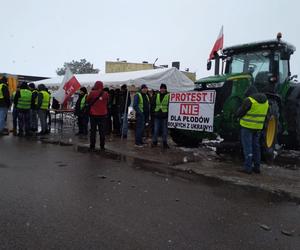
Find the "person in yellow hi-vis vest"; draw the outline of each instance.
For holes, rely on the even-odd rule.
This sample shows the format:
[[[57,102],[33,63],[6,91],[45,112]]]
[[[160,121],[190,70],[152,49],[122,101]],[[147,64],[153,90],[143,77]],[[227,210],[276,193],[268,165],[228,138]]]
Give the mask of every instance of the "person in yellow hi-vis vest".
[[[38,116],[40,120],[41,127],[41,131],[37,134],[39,135],[43,135],[47,134],[47,112],[49,107],[50,99],[50,94],[48,93],[46,88],[44,84],[40,84],[39,86],[38,84],[38,92],[39,90],[38,97],[37,109],[38,111]]]
[[[266,116],[268,111],[269,105],[266,95],[262,93],[258,93],[257,89],[253,86],[250,86],[245,94],[246,97],[242,105],[235,115],[239,118],[241,129],[241,141],[243,149],[244,159],[244,167],[241,171],[248,174],[255,173],[260,173],[261,149],[260,141],[261,131],[263,128]]]
[[[77,135],[81,135],[85,136],[88,135],[88,128],[89,114],[84,110],[86,105],[86,99],[88,95],[88,93],[86,87],[81,87],[80,90],[78,98],[76,102],[75,107],[74,113],[77,117],[77,122],[79,131],[75,134]]]
[[[30,128],[30,111],[32,104],[32,93],[29,89],[27,82],[22,82],[20,86],[20,90],[17,91],[14,98],[14,105],[15,105],[17,109],[18,119],[18,136],[24,136],[24,132],[25,132],[25,136],[29,136],[31,135]]]
[[[138,147],[143,147],[143,137],[144,129],[146,124],[149,123],[150,107],[150,102],[149,98],[147,94],[148,90],[148,87],[144,84],[142,84],[139,93],[138,91],[134,97],[133,106],[133,107],[136,113],[136,121],[135,142],[135,146]]]
[[[152,100],[152,108],[154,111],[154,132],[152,138],[152,147],[158,146],[157,145],[157,143],[160,130],[161,131],[163,146],[163,148],[169,148],[167,141],[168,131],[167,124],[168,120],[169,100],[169,93],[167,92],[167,88],[166,84],[161,84],[159,93],[156,94]]]

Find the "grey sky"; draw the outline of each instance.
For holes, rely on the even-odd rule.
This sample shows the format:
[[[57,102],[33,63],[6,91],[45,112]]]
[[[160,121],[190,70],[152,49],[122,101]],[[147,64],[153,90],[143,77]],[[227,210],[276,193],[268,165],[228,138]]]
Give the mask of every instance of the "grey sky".
[[[229,0],[220,1],[216,0],[205,1],[199,0],[106,0],[64,0],[0,0],[2,13],[0,25],[1,34],[0,59],[0,72],[46,76],[55,76],[55,70],[65,62],[85,58],[92,63],[104,73],[104,61],[118,58],[132,62],[141,62],[145,60],[153,63],[155,59],[159,58],[157,64],[169,64],[173,61],[180,61],[182,69],[189,68],[197,73],[197,78],[214,73],[206,71],[206,62],[210,51],[222,25],[224,24],[225,46],[254,41],[271,39],[275,38],[278,31],[283,32],[283,39],[288,41],[300,49],[299,21],[297,17],[300,7],[300,2],[296,0],[253,0],[249,1]],[[296,51],[292,59],[292,73],[300,73],[300,51]]]

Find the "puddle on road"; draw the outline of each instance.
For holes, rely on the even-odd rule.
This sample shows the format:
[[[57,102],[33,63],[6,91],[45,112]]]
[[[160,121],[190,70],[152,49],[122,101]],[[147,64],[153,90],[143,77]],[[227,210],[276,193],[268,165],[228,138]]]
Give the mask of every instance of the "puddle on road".
[[[57,167],[64,167],[68,166],[68,164],[64,164],[62,163],[57,165],[59,166]]]
[[[8,168],[8,165],[0,163],[0,168]]]

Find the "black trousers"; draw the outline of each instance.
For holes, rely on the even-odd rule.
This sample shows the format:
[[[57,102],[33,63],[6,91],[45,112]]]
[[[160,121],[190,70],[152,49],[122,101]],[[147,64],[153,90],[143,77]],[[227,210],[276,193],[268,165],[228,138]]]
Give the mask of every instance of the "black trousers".
[[[80,135],[81,134],[87,135],[88,133],[88,126],[89,116],[86,114],[79,114],[77,118],[78,118],[77,121]]]
[[[19,133],[22,134],[25,130],[25,132],[27,135],[30,131],[30,109],[27,110],[23,109],[18,109],[18,119]]]
[[[90,148],[95,148],[96,140],[96,135],[97,127],[99,132],[100,138],[100,148],[102,148],[103,150],[105,143],[105,135],[107,120],[107,116],[95,116],[91,115],[90,118],[91,129],[90,134]]]

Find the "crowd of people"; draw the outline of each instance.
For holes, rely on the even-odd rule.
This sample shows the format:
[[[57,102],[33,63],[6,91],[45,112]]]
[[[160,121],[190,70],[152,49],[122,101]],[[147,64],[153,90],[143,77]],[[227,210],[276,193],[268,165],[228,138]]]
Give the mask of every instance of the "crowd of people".
[[[51,120],[49,111],[51,95],[47,88],[46,88],[44,84],[40,84],[36,89],[35,83],[31,83],[23,82],[18,85],[16,90],[11,97],[8,89],[7,78],[3,77],[0,83],[0,134],[3,135],[7,134],[8,132],[5,128],[7,117],[8,110],[12,104],[13,106],[12,116],[13,120],[13,135],[20,136],[31,136],[35,134],[40,135],[44,135],[50,133]],[[38,120],[40,121],[41,129],[38,133]]]
[[[77,117],[78,127],[78,135],[87,136],[90,132],[90,150],[95,150],[96,142],[96,132],[99,131],[100,141],[100,149],[105,151],[105,138],[108,134],[113,133],[125,139],[127,138],[128,130],[128,110],[131,105],[131,96],[125,84],[121,86],[121,89],[109,89],[104,87],[102,81],[97,81],[89,93],[85,87],[80,88],[79,96],[75,105],[74,113]],[[11,97],[9,91],[6,77],[0,78],[0,135],[5,135],[9,133],[5,127],[7,118],[8,110],[13,103],[13,135],[20,136],[44,135],[50,133],[51,125],[51,117],[49,112],[51,95],[44,84],[39,84],[36,89],[35,83],[30,83],[22,82],[18,87]],[[162,136],[162,144],[163,148],[170,148],[167,141],[168,129],[169,94],[167,91],[167,86],[162,83],[158,92],[150,92],[145,84],[142,84],[140,88],[134,96],[132,106],[136,115],[135,138],[135,147],[143,147],[145,143],[143,137],[145,133],[145,129],[151,131],[152,139],[151,147],[156,147],[158,144],[158,137]],[[241,106],[237,111],[235,115],[239,120],[241,131],[241,142],[244,154],[244,166],[242,171],[248,174],[254,173],[260,173],[260,138],[266,116],[269,108],[269,104],[266,95],[258,92],[255,87],[251,86],[245,94],[246,98]],[[52,106],[53,109],[58,109],[60,106],[53,97]],[[38,133],[38,118],[40,122],[40,130]]]
[[[147,85],[143,84],[133,97],[133,103],[129,91],[126,84],[122,85],[120,89],[114,89],[104,88],[102,81],[97,81],[89,93],[86,87],[81,87],[78,94],[78,98],[75,104],[74,113],[77,118],[78,129],[77,136],[89,136],[90,140],[90,150],[95,150],[96,142],[96,132],[99,131],[100,141],[100,149],[105,150],[105,137],[111,133],[124,139],[128,137],[128,110],[131,105],[136,113],[135,134],[135,147],[143,147],[145,143],[144,136],[147,133],[152,135],[152,147],[158,146],[158,136],[162,135],[162,144],[164,148],[169,148],[167,141],[167,125],[169,96],[166,84],[161,84],[159,92],[148,91]],[[3,77],[0,84],[0,134],[3,135],[8,133],[5,127],[8,111],[12,104],[13,135],[22,137],[23,136],[45,135],[50,133],[51,129],[51,121],[50,108],[58,110],[60,106],[50,93],[44,84],[40,84],[36,87],[34,83],[23,82],[17,86],[16,90],[11,97],[8,88],[7,79]],[[38,132],[38,122],[41,126]],[[53,99],[50,106],[51,99]]]
[[[100,149],[105,150],[105,135],[112,133],[126,140],[128,133],[128,110],[132,103],[130,92],[125,84],[121,86],[121,89],[110,90],[104,87],[102,81],[97,81],[89,94],[85,87],[80,88],[80,93],[75,105],[75,115],[77,116],[78,128],[79,130],[77,135],[88,135],[88,124],[90,121],[90,149],[94,151],[96,142],[96,131],[99,130],[100,140]],[[135,143],[135,147],[142,147],[145,143],[143,137],[146,128],[151,131],[152,137],[152,146],[156,148],[157,144],[158,136],[162,134],[162,144],[164,148],[169,148],[167,141],[167,129],[168,109],[169,97],[166,84],[161,84],[159,92],[154,94],[148,91],[147,85],[143,84],[133,98],[133,108],[136,114]]]

